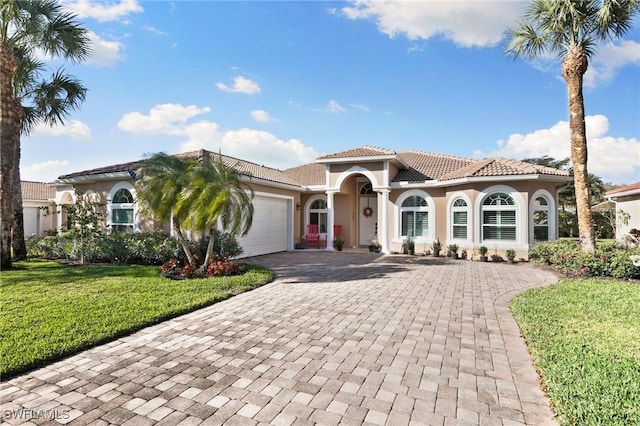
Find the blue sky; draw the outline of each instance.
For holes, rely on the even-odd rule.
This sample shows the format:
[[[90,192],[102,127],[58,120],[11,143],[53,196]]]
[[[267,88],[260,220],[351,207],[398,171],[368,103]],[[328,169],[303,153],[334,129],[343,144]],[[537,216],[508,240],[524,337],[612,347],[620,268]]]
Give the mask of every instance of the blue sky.
[[[207,1],[110,1],[75,0],[65,2],[65,7],[75,12],[90,31],[93,52],[86,64],[64,65],[67,72],[82,80],[89,90],[86,102],[72,114],[65,126],[38,128],[22,141],[22,179],[50,181],[63,174],[142,158],[147,153],[162,151],[172,153],[203,148],[278,168],[287,168],[309,162],[321,155],[367,144],[397,150],[417,150],[474,158],[497,156],[518,159],[548,155],[559,159],[570,156],[566,87],[554,58],[533,63],[504,56],[504,31],[513,25],[527,3],[507,1],[386,2],[362,0],[356,2],[292,1],[229,2]],[[616,185],[640,180],[640,20],[624,40],[600,45],[584,81],[589,145],[589,171]],[[52,70],[63,64],[51,61]]]

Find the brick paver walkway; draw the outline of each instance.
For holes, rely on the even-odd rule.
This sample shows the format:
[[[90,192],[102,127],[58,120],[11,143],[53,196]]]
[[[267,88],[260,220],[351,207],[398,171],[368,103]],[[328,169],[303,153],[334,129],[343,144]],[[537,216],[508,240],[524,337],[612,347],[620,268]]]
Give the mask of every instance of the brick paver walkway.
[[[278,271],[278,279],[267,286],[152,327],[0,384],[3,421],[10,424],[52,422],[74,424],[177,425],[217,424],[240,425],[265,424],[284,425],[299,424],[478,425],[553,424],[552,414],[525,346],[507,306],[512,296],[527,288],[549,284],[557,280],[552,274],[523,266],[400,256],[380,256],[364,253],[281,253],[253,259]]]

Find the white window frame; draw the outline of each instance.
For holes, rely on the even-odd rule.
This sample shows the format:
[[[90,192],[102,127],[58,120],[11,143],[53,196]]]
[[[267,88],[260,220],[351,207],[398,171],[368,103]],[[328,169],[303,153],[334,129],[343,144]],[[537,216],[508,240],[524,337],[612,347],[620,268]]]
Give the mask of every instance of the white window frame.
[[[531,246],[536,242],[534,238],[534,212],[537,210],[535,204],[536,199],[541,197],[545,199],[547,203],[548,231],[548,241],[555,241],[557,238],[557,207],[555,199],[549,191],[542,189],[535,191],[530,200],[529,215],[530,219],[529,228],[529,239]]]
[[[528,224],[529,222],[527,204],[522,194],[511,186],[503,185],[495,185],[486,188],[480,192],[475,202],[474,209],[474,239],[477,243],[478,247],[483,245],[490,249],[503,249],[528,250],[529,246],[528,241]],[[486,198],[497,193],[504,193],[510,196],[514,201],[515,206],[508,206],[515,211],[516,217],[516,240],[482,240],[483,214],[483,205]]]
[[[447,241],[453,244],[470,244],[472,241],[473,234],[471,226],[473,222],[472,205],[470,198],[465,192],[456,192],[451,195],[447,207]],[[454,212],[460,212],[463,211],[467,213],[467,235],[466,239],[454,238],[454,234],[453,230],[454,224]],[[466,207],[455,207],[454,205],[457,200],[462,200],[467,203]]]
[[[137,205],[136,201],[137,199],[137,194],[134,186],[127,182],[118,182],[110,189],[107,205],[107,225],[110,232],[113,232],[113,225],[114,225],[112,217],[114,210],[127,209],[133,209],[133,221],[132,232],[138,232],[139,228]],[[112,201],[115,195],[120,189],[125,189],[129,191],[133,198],[133,203],[113,203]]]
[[[435,203],[432,197],[425,191],[414,189],[405,192],[398,196],[394,204],[394,212],[395,216],[394,227],[394,243],[403,243],[409,238],[405,235],[402,235],[402,211],[416,211],[427,212],[427,222],[427,235],[421,236],[413,237],[413,241],[417,244],[431,244],[435,239],[435,225],[436,221],[435,208]],[[423,198],[427,202],[427,206],[417,208],[413,207],[409,208],[401,208],[403,202],[411,196],[418,196]]]
[[[304,232],[306,236],[307,227],[310,223],[310,216],[312,212],[326,215],[326,222],[328,227],[328,203],[327,198],[325,194],[320,194],[312,196],[308,199],[305,205],[305,225]],[[323,209],[310,209],[313,203],[319,200],[324,201],[327,206],[327,208]],[[319,227],[319,234],[326,239],[327,232],[321,232]]]

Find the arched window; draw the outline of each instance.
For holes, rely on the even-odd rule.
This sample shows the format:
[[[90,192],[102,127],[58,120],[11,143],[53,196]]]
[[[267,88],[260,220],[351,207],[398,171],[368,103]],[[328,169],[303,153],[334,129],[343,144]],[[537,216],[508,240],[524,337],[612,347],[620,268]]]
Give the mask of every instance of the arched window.
[[[309,208],[309,224],[313,224],[318,225],[318,229],[320,233],[327,233],[327,204],[325,200],[321,199],[315,199],[311,204]]]
[[[420,237],[428,235],[428,214],[429,216],[427,200],[420,195],[411,195],[402,202],[400,210],[401,226],[401,237]]]
[[[452,226],[451,235],[453,239],[467,240],[469,234],[468,229],[469,219],[467,202],[461,198],[457,198],[453,203],[451,211],[451,222]]]
[[[542,241],[549,241],[549,203],[545,197],[540,196],[534,199],[533,204],[533,212],[532,216],[533,226],[533,234],[535,242]]]
[[[370,183],[365,183],[367,184],[363,185],[360,191],[360,195],[372,195],[376,193],[373,191],[372,184]]]
[[[116,191],[111,200],[111,230],[115,232],[133,232],[134,228],[134,197],[130,190],[125,188],[121,188]]]
[[[485,198],[482,205],[482,240],[516,241],[516,207],[514,199],[510,195],[503,193],[493,193]]]

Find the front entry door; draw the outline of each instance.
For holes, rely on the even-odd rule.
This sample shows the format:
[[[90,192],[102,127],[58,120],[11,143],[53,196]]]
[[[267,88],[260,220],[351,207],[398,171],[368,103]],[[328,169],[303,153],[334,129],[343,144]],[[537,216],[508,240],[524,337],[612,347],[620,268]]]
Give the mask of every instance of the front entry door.
[[[377,198],[374,194],[373,196],[360,196],[359,201],[359,245],[364,246],[368,246],[370,243],[370,239],[372,234],[376,233],[377,213]]]

